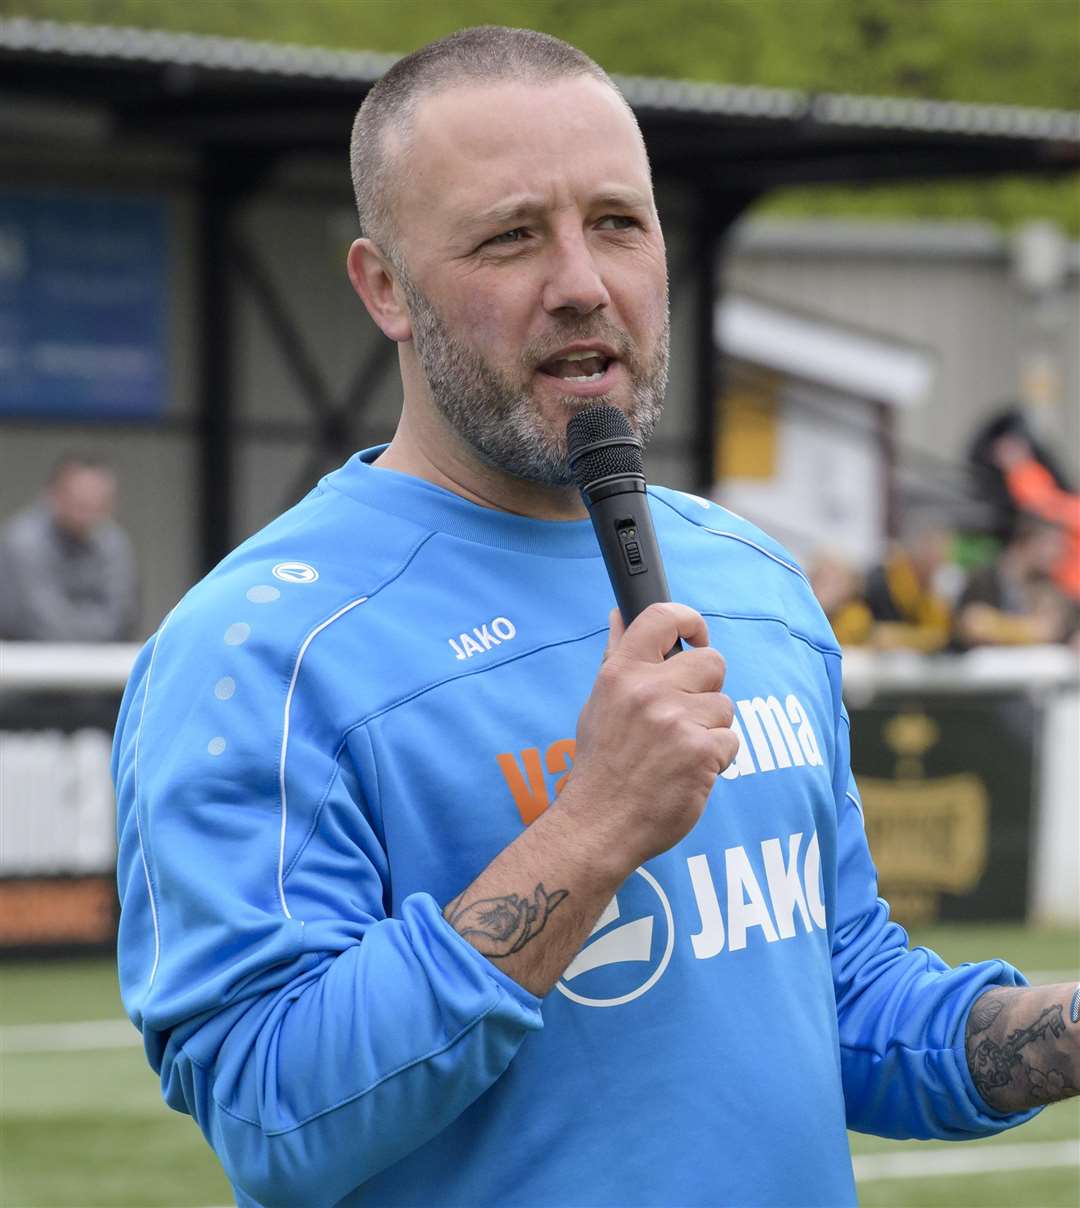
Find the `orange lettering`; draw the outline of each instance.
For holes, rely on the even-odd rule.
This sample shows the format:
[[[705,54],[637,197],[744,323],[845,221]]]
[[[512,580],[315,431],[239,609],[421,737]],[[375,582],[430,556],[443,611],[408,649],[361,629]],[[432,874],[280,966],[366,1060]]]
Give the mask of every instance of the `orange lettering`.
[[[546,751],[546,764],[549,773],[566,772],[555,782],[554,789],[556,796],[561,792],[569,776],[572,765],[577,742],[573,739],[563,739],[553,743]]]
[[[501,770],[513,796],[516,806],[525,825],[529,825],[547,809],[550,802],[540,760],[540,751],[536,748],[527,748],[520,753],[525,770],[524,776],[513,753],[498,754],[497,758]]]

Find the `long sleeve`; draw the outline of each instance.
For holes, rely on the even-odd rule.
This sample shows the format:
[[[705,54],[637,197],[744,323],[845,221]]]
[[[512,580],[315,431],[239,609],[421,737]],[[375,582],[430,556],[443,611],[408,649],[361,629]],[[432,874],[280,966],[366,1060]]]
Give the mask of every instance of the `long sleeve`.
[[[877,896],[877,878],[866,840],[860,800],[848,767],[848,721],[844,714],[838,731],[836,779],[839,815],[837,893],[832,950],[832,964],[837,1006],[843,1084],[849,1128],[888,1137],[959,1140],[994,1134],[1026,1121],[1034,1112],[1004,1115],[989,1108],[975,1090],[967,1065],[964,1043],[967,1014],[976,999],[991,985],[1025,985],[1023,977],[1001,960],[951,967],[926,948],[909,949],[906,932],[889,918],[888,905]]]
[[[295,702],[294,652],[281,656],[255,639],[231,648],[216,626],[193,621],[183,604],[141,655],[123,704],[113,760],[119,807],[120,967],[124,999],[171,1106],[194,1116],[239,1192],[262,1205],[331,1204],[444,1128],[501,1075],[529,1031],[541,1026],[538,1001],[503,975],[444,922],[438,902],[424,892],[407,897],[397,918],[387,915],[389,871],[376,812],[364,801],[348,757]],[[282,717],[289,728],[286,762]],[[220,649],[207,650],[212,631]]]

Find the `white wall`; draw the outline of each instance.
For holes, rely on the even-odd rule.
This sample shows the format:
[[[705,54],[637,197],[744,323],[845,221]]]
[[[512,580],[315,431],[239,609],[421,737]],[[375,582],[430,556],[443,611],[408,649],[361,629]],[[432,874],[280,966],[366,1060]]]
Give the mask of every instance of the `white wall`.
[[[982,224],[938,224],[882,225],[849,221],[755,221],[751,214],[740,226],[724,269],[726,288],[748,292],[783,306],[802,308],[824,318],[855,325],[932,348],[940,362],[929,403],[899,415],[897,434],[900,442],[931,456],[963,462],[969,441],[978,425],[1020,394],[1024,351],[1035,321],[1034,306],[1013,279],[1007,238]],[[1080,257],[1074,245],[1070,253],[1073,264],[1064,293],[1052,304],[1053,342],[1063,373],[1059,406],[1047,418],[1047,432],[1068,470],[1080,477]]]

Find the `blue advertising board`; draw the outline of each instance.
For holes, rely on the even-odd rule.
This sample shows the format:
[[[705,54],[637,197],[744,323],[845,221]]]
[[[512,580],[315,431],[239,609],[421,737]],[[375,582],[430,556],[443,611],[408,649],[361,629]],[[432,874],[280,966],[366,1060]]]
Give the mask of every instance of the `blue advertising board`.
[[[0,416],[87,421],[159,417],[167,403],[167,226],[164,201],[93,194],[0,192]]]

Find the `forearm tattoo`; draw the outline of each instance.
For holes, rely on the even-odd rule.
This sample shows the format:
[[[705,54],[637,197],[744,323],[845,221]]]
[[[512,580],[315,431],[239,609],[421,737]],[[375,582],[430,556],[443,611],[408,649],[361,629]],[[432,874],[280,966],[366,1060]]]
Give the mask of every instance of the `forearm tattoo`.
[[[515,894],[467,902],[462,894],[446,907],[445,916],[452,926],[484,955],[490,957],[505,957],[519,951],[543,930],[552,912],[569,894],[564,888],[549,894],[539,882],[530,900]]]
[[[1049,988],[1001,988],[988,991],[971,1007],[966,1030],[966,1058],[976,1089],[987,1104],[1000,1111],[1015,1112],[1078,1094],[1080,1075],[1080,1033],[1074,1013],[1066,1017],[1067,987]],[[1054,1002],[1054,990],[1060,1000]]]

